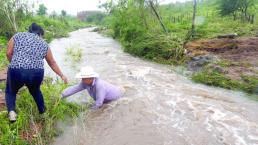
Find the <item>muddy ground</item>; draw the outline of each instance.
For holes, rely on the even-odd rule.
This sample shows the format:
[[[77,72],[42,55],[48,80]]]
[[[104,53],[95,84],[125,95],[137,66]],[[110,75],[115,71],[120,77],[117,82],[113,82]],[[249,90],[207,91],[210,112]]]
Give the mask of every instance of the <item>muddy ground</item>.
[[[221,59],[221,63],[224,63],[223,68],[222,68],[225,73],[225,75],[233,79],[241,80],[241,75],[245,75],[254,76],[258,78],[258,37],[247,37],[245,38],[237,38],[233,39],[227,38],[219,39],[217,38],[213,39],[197,40],[186,44],[185,47],[187,49],[188,55],[192,58],[199,56],[212,55],[218,57],[220,61]]]

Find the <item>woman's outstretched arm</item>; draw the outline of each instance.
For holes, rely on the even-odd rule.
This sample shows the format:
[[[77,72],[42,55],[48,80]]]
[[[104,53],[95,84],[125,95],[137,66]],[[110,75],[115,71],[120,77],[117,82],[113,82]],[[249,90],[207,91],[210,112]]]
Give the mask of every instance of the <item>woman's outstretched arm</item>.
[[[50,47],[47,52],[47,53],[46,57],[45,57],[48,64],[55,73],[61,77],[61,79],[65,82],[63,83],[68,83],[68,78],[67,80],[66,76],[64,76],[56,62],[53,56]]]
[[[62,96],[63,98],[68,97],[83,90],[84,90],[83,84],[81,82],[80,84],[76,84],[78,85],[71,86],[67,88],[62,92]]]

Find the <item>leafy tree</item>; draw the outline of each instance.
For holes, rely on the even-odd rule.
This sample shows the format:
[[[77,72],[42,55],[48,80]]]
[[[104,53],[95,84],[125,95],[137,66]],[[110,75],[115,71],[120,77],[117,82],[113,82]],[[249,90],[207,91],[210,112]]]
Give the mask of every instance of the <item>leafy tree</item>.
[[[255,0],[222,0],[218,1],[220,2],[220,11],[222,15],[229,15],[237,13],[235,12],[239,12],[241,13],[247,18],[249,14],[248,15],[249,9],[250,9],[255,6]]]
[[[86,19],[87,22],[95,22],[96,24],[100,24],[102,22],[106,15],[104,13],[100,12],[94,12],[96,13],[92,13],[92,14],[87,16]]]
[[[47,13],[47,8],[44,4],[40,4],[39,7],[38,11],[37,9],[37,14],[40,15],[46,15]]]
[[[58,16],[57,12],[56,11],[52,11],[54,12],[51,12],[50,17],[53,18],[57,18]]]
[[[67,16],[67,13],[64,9],[63,11],[62,9],[61,14],[63,17]]]
[[[228,15],[232,14],[237,11],[238,11],[239,5],[239,0],[220,0],[219,3],[220,1],[220,6],[219,4],[221,14],[224,15]]]

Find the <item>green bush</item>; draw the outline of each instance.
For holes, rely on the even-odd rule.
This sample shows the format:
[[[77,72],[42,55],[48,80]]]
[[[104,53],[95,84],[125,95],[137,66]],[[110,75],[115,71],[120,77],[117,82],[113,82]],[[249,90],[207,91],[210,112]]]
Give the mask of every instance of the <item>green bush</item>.
[[[140,56],[147,59],[156,60],[165,60],[168,62],[173,63],[177,63],[181,62],[184,57],[183,41],[178,38],[171,35],[161,34],[147,34],[144,36],[140,37],[136,37],[132,42],[127,44],[125,47],[125,51],[135,55]]]
[[[68,18],[70,17],[64,18],[53,18],[45,16],[33,16],[35,17],[30,17],[23,21],[23,22],[19,28],[20,28],[19,31],[28,31],[28,27],[34,22],[42,26],[45,31],[45,35],[44,37],[49,43],[52,39],[56,38],[67,37],[69,32],[76,30],[80,28],[88,26],[89,25],[85,23],[75,19],[76,18]]]

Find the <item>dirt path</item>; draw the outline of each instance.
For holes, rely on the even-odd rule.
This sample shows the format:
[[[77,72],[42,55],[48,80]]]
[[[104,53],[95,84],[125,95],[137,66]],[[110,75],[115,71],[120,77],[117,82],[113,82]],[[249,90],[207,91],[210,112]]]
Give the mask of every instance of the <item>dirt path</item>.
[[[258,77],[258,37],[243,37],[245,38],[227,39],[210,39],[200,40],[194,41],[189,43],[185,46],[188,51],[188,54],[192,57],[210,54],[218,56],[219,58],[224,60],[225,63],[228,63],[227,68],[224,68],[227,73],[227,77],[228,76],[234,79],[240,79],[242,74]]]

